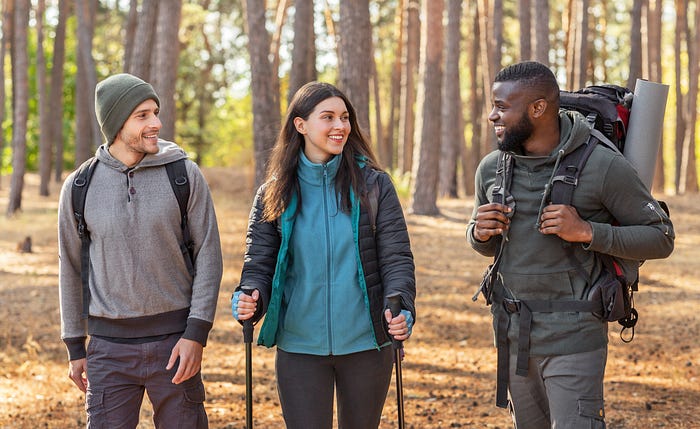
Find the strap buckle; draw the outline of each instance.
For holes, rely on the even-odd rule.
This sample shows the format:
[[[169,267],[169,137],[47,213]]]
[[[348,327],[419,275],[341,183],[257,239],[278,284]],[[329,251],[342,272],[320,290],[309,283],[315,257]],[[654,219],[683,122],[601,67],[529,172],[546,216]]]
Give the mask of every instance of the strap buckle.
[[[516,299],[503,298],[503,306],[506,312],[510,314],[517,313],[521,312],[520,311],[521,305],[521,301]]]

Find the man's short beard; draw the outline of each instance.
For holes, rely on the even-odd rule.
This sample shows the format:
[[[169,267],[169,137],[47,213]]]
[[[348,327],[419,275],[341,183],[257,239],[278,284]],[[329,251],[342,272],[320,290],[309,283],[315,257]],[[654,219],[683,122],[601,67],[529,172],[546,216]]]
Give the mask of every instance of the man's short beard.
[[[502,151],[520,153],[523,151],[523,143],[532,135],[533,125],[525,112],[518,123],[511,127],[507,127],[502,140],[497,143],[498,149]]]

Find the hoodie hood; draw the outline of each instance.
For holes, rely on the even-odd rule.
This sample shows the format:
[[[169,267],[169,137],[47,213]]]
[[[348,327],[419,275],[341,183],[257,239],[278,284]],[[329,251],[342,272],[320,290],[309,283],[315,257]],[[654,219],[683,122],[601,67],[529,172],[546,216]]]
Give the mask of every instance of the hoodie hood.
[[[592,126],[580,112],[575,111],[561,110],[559,114],[560,134],[560,142],[556,149],[550,154],[550,158],[556,158],[561,150],[563,155],[567,155],[586,142]]]
[[[186,152],[175,143],[161,139],[158,142],[159,151],[154,154],[148,154],[135,166],[138,168],[150,167],[164,165],[183,158],[187,158]],[[128,167],[109,153],[107,144],[103,144],[96,150],[96,157],[103,163],[119,171],[127,171]]]

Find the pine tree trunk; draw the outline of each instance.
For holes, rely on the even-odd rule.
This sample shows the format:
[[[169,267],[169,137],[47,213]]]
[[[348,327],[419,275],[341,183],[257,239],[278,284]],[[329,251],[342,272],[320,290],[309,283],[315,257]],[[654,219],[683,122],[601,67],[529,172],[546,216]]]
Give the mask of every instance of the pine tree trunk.
[[[265,169],[269,152],[275,142],[281,121],[279,97],[279,80],[277,76],[277,70],[273,68],[268,56],[270,52],[270,33],[266,31],[265,8],[265,2],[258,0],[247,0],[243,3],[245,10],[245,23],[249,41],[248,48],[251,66],[251,77],[253,108],[254,155],[255,163],[255,187],[261,185],[265,177]]]
[[[64,74],[65,50],[66,32],[67,20],[70,13],[70,2],[66,0],[59,0],[58,7],[59,11],[58,22],[55,31],[53,53],[53,63],[51,73],[51,78],[49,100],[50,130],[49,140],[54,148],[54,181],[58,183],[62,182],[63,168],[64,138],[63,140],[63,96]]]
[[[368,136],[370,131],[369,110],[369,84],[371,76],[371,61],[373,60],[371,39],[372,35],[369,12],[369,0],[345,0],[340,3],[340,13],[338,38],[339,42],[338,48],[339,54],[339,88],[344,92],[355,108],[359,125]]]
[[[12,170],[7,215],[12,216],[21,209],[22,195],[26,165],[27,143],[26,139],[29,108],[28,45],[28,36],[30,0],[14,0],[14,19],[11,55],[13,86],[13,104],[12,143]]]
[[[152,70],[150,82],[161,100],[160,117],[162,124],[159,136],[164,139],[173,141],[175,137],[176,105],[175,100],[175,94],[178,71],[178,63],[180,43],[178,35],[179,31],[182,5],[182,0],[170,0],[166,7],[158,7],[158,13],[154,51],[155,59],[152,65]]]
[[[434,113],[441,110],[442,65],[444,32],[442,23],[444,8],[444,0],[431,0],[424,3],[423,14],[425,22],[422,28],[421,67],[418,91],[417,109],[419,113],[417,120],[416,138],[414,142],[414,163],[412,173],[411,209],[413,213],[421,215],[435,215],[439,214],[437,203],[439,156],[441,145],[441,116]]]

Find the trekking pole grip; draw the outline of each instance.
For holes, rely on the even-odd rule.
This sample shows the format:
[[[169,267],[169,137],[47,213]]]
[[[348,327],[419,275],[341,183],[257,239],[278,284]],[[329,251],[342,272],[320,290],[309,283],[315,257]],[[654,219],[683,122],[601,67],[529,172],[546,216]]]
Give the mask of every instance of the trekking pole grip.
[[[248,319],[243,322],[243,335],[244,343],[248,344],[252,344],[253,340],[253,323],[252,319]],[[241,291],[250,297],[255,289],[248,287],[242,287]]]
[[[401,311],[401,299],[400,294],[396,293],[386,297],[387,299],[392,318],[399,315]],[[402,348],[402,341],[393,339],[392,335],[392,341],[396,349]]]

